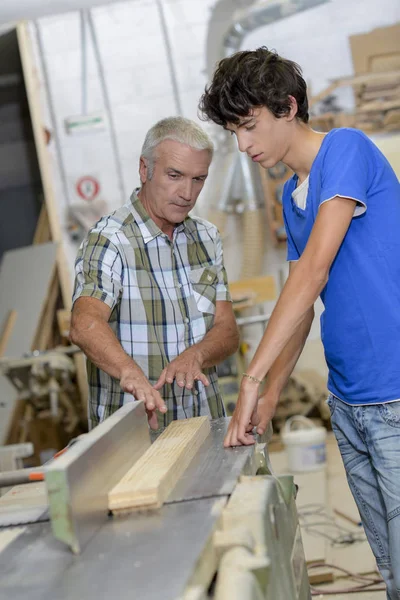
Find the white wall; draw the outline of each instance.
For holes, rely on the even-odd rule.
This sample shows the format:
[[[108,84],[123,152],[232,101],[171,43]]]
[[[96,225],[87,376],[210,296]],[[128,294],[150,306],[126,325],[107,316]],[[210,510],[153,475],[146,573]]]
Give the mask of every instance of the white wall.
[[[126,199],[138,182],[137,173],[140,149],[147,129],[158,119],[177,112],[159,13],[156,0],[133,0],[94,8],[92,12],[110,96],[123,172],[123,183]],[[332,0],[326,4],[257,30],[246,38],[242,48],[255,48],[264,44],[300,64],[314,94],[329,84],[329,79],[353,73],[348,36],[400,21],[400,2],[396,0]],[[101,195],[111,210],[122,204],[109,131],[74,137],[67,135],[64,126],[65,118],[81,111],[81,61],[78,12],[67,13],[38,20],[49,75],[50,93],[54,107],[55,123],[45,123],[56,129],[60,140],[70,202],[76,200],[75,182],[82,175],[93,175],[101,181]],[[206,83],[205,66],[205,47],[208,21],[213,0],[162,0],[171,46],[180,102],[184,116],[196,119],[198,101]],[[240,219],[232,220],[225,244],[226,265],[231,279],[237,279],[240,262]],[[91,51],[89,59],[89,111],[103,110],[104,104],[94,57]],[[283,251],[278,252],[267,245],[265,271],[277,276],[280,268],[286,270]],[[56,183],[61,218],[64,222],[67,204],[59,179]],[[68,256],[71,268],[76,251],[76,245],[68,243]],[[208,189],[199,202],[207,205],[212,199],[212,190]],[[349,107],[352,101],[352,93],[344,91],[341,101]],[[57,160],[53,141],[51,148],[55,167]],[[316,322],[312,337],[318,337],[319,330]]]
[[[396,0],[330,0],[329,2],[313,9],[298,14],[261,29],[256,30],[246,38],[243,48],[251,49],[264,45],[275,49],[282,55],[297,62],[303,69],[304,77],[311,87],[312,93],[316,94],[329,85],[331,79],[352,75],[353,70],[349,40],[349,36],[365,32],[380,27],[392,25],[400,20],[400,2]],[[353,108],[353,97],[350,88],[343,88],[340,92],[340,100],[345,108]]]

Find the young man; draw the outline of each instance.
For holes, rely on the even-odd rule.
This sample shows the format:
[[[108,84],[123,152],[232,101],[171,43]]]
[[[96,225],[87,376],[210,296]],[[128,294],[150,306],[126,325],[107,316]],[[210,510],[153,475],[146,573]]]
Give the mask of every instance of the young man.
[[[105,419],[126,402],[144,400],[152,429],[165,426],[174,419],[203,415],[215,418],[224,416],[224,405],[219,391],[215,365],[236,351],[238,344],[238,333],[227,283],[221,241],[216,227],[203,219],[187,216],[194,206],[206,180],[213,153],[213,145],[206,133],[191,120],[172,116],[157,123],[147,133],[142,150],[139,168],[141,188],[132,194],[131,201],[98,222],[81,245],[76,263],[76,278],[70,335],[73,342],[82,348],[88,358],[89,396],[89,419],[91,428]]]
[[[200,107],[205,116],[236,135],[239,149],[267,169],[281,161],[294,171],[294,176],[286,183],[283,198],[284,217],[288,240],[289,275],[260,344],[243,379],[237,404],[225,442],[226,446],[255,443],[250,431],[254,425],[261,434],[273,415],[281,392],[301,352],[312,322],[314,302],[320,294],[325,308],[321,321],[322,339],[329,371],[328,387],[333,429],[337,438],[350,485],[391,600],[400,599],[400,184],[389,163],[367,136],[355,129],[335,129],[325,135],[314,131],[308,125],[307,89],[299,66],[264,48],[240,52],[221,61],[201,100]],[[264,394],[259,398],[259,384],[267,376]]]

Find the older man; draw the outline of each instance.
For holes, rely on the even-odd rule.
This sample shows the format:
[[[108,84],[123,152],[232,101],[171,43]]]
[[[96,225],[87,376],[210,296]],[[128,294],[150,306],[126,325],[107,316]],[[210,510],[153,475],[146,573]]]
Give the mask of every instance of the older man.
[[[149,130],[142,149],[139,169],[141,188],[133,193],[129,202],[113,213],[102,218],[90,232],[80,248],[76,263],[76,278],[71,327],[71,340],[82,348],[88,359],[89,397],[89,423],[92,428],[126,403],[135,399],[145,401],[150,426],[154,429],[167,425],[171,420],[207,414],[212,418],[224,417],[224,407],[217,383],[216,364],[236,351],[238,343],[238,333],[229,294],[220,237],[215,226],[199,217],[189,217],[206,180],[213,153],[213,143],[200,127],[188,119],[174,117],[162,120]]]

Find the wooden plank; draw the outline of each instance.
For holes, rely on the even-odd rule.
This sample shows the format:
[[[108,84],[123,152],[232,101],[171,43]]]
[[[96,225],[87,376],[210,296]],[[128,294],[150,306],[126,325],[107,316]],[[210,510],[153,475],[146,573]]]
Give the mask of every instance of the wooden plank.
[[[164,502],[208,435],[210,431],[210,423],[208,417],[197,417],[172,422],[155,442],[109,493],[109,509],[113,511],[141,509],[153,509],[161,507]]]
[[[356,113],[359,114],[380,111],[384,111],[400,107],[400,100],[398,97],[396,100],[378,101],[373,101],[365,103],[358,107]]]
[[[47,145],[48,141],[42,107],[41,84],[38,75],[38,67],[35,63],[32,44],[29,31],[29,23],[21,21],[16,27],[18,43],[22,66],[36,149],[44,195],[45,210],[52,241],[58,242],[57,257],[58,273],[64,309],[72,310],[72,280],[67,264],[64,248],[63,236],[54,189],[49,150]],[[78,356],[74,358],[77,371],[77,379],[82,405],[86,408],[88,397],[88,387],[83,356]]]
[[[43,243],[51,241],[51,234],[50,227],[46,205],[47,204],[43,203],[41,209],[35,232],[33,240],[34,245]]]
[[[64,309],[58,309],[57,312],[57,321],[59,332],[62,338],[68,339],[70,329],[71,311]]]
[[[262,277],[257,277],[239,280],[229,284],[229,290],[232,296],[234,302],[233,309],[238,310],[276,299],[277,294],[276,290],[275,279],[273,276],[260,276]]]
[[[315,570],[310,568],[308,573],[309,579],[309,584],[314,585],[324,583],[330,583],[334,581],[334,574],[332,570],[326,567],[321,567]]]
[[[4,355],[8,342],[16,321],[17,315],[17,310],[10,310],[5,322],[0,338],[0,358]]]
[[[73,356],[76,372],[76,379],[78,387],[80,393],[80,397],[82,409],[82,414],[83,418],[87,421],[88,415],[88,383],[86,365],[86,356],[82,353],[77,353]]]
[[[71,277],[68,269],[62,242],[62,231],[57,212],[57,205],[54,192],[49,153],[46,143],[45,130],[45,124],[42,113],[40,91],[40,83],[37,72],[37,68],[34,61],[31,40],[29,35],[27,22],[19,22],[16,28],[18,43],[22,66],[32,125],[43,189],[46,208],[52,240],[59,243],[57,258],[57,262],[63,301],[65,308],[71,308],[72,302],[72,292]]]
[[[57,275],[57,270],[55,267],[54,272],[48,291],[47,299],[43,307],[41,315],[38,324],[34,340],[31,347],[32,351],[36,350],[43,351],[50,348],[51,344],[50,343],[55,316],[56,305],[59,295],[59,283]]]
[[[391,83],[396,83],[400,81],[400,71],[388,71],[390,72],[368,73],[352,77],[346,77],[335,80],[319,93],[309,98],[309,106],[310,108],[331,94],[339,87],[355,86],[381,81],[388,81]]]

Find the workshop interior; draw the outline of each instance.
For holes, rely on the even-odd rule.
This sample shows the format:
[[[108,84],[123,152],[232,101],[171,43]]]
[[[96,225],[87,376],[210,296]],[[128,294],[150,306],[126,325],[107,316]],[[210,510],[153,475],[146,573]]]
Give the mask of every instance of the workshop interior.
[[[282,206],[283,185],[294,175],[282,162],[265,169],[238,150],[234,135],[199,115],[198,102],[219,61],[237,52],[266,46],[301,65],[308,89],[311,128],[322,133],[341,127],[359,128],[378,146],[400,179],[400,3],[396,0],[126,0],[1,0],[0,9],[0,351],[0,598],[39,600],[105,599],[178,600],[309,600],[310,596],[383,600],[387,596],[350,490],[330,422],[326,368],[319,321],[323,304],[317,299],[313,324],[298,363],[283,390],[269,428],[253,445],[224,449],[223,442],[240,390],[240,382],[269,323],[272,311],[288,277],[287,239]],[[80,244],[98,220],[125,204],[138,186],[141,145],[148,129],[158,120],[173,115],[190,118],[203,127],[214,143],[214,159],[193,214],[216,225],[221,235],[233,309],[240,336],[238,351],[216,367],[227,416],[212,420],[202,416],[173,422],[157,437],[149,429],[143,402],[128,403],[88,432],[88,388],[85,355],[70,339],[74,265]]]

